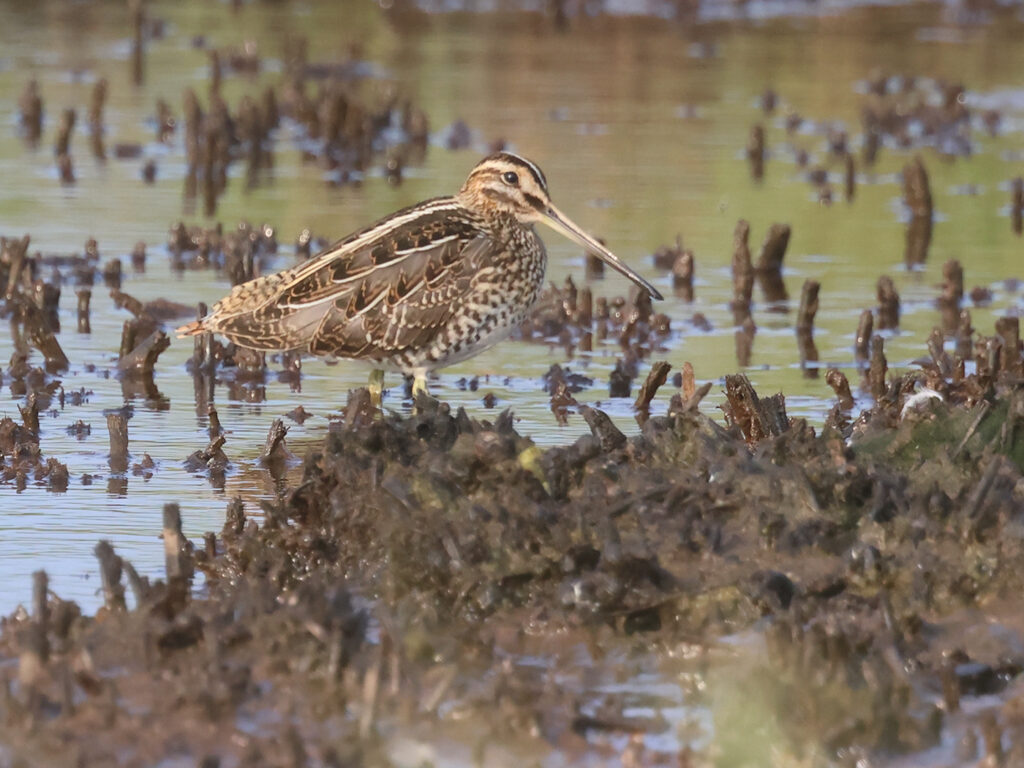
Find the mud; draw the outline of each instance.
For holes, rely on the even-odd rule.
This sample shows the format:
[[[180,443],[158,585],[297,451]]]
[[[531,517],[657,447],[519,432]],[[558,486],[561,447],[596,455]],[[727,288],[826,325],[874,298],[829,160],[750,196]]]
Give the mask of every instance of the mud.
[[[964,377],[962,359],[926,363],[921,371],[878,382],[875,407],[853,417],[847,388],[822,431],[786,416],[783,396],[760,397],[742,376],[728,377],[725,427],[697,410],[691,368],[667,415],[645,418],[640,434],[628,438],[599,409],[580,407],[593,433],[565,447],[542,450],[516,432],[510,411],[483,421],[422,396],[411,416],[375,414],[364,390],[356,391],[324,443],[305,458],[301,480],[258,515],[231,501],[222,530],[196,543],[184,539],[176,505],[164,507],[167,578],[150,583],[103,542],[97,548],[106,606],[91,618],[42,587],[31,613],[21,610],[4,620],[0,641],[3,657],[2,739],[15,761],[89,765],[149,765],[172,759],[202,765],[402,765],[393,736],[413,734],[427,745],[455,723],[477,735],[480,761],[559,750],[596,759],[612,744],[633,765],[757,765],[763,750],[840,764],[926,750],[952,739],[966,761],[988,754],[998,764],[1024,759],[1017,677],[1024,666],[1017,621],[986,635],[962,622],[965,613],[994,605],[1008,618],[1022,607],[1020,511],[1024,502],[1024,366],[1016,323],[1006,320],[993,336],[974,339],[976,371]],[[686,647],[704,684],[686,687],[687,703],[708,705],[702,686],[728,675],[746,692],[747,707],[717,712],[714,739],[670,729],[657,702],[639,716],[634,698],[556,684],[578,672],[564,647],[586,648],[588,676],[614,679],[625,657],[666,665]],[[754,630],[765,650],[730,672],[714,661],[724,640]],[[265,463],[288,461],[284,425],[277,420],[267,438]],[[668,365],[655,365],[637,400],[644,407],[667,379]],[[3,453],[31,452],[37,444],[9,423]],[[550,377],[553,390],[568,396],[572,375],[558,368]]]

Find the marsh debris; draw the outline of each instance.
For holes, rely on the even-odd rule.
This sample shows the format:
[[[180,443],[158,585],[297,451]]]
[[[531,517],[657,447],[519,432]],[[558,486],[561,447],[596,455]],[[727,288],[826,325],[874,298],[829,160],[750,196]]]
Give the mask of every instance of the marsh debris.
[[[905,254],[905,262],[908,267],[920,266],[926,262],[932,235],[933,207],[928,175],[920,156],[915,156],[913,160],[905,165],[903,171],[903,179],[904,201],[910,215],[906,231]]]
[[[971,132],[971,112],[964,97],[966,87],[959,82],[897,74],[875,73],[867,81],[867,90],[861,112],[862,123],[866,137],[871,140],[865,142],[865,157],[867,164],[871,164],[878,149],[886,138],[901,148],[932,146],[945,155],[954,156],[968,156],[975,152]],[[991,114],[985,119],[986,123],[993,126],[998,123],[997,114]]]
[[[591,351],[595,342],[615,336],[628,355],[642,359],[661,349],[671,332],[671,320],[666,314],[654,312],[650,298],[644,290],[632,290],[629,296],[594,297],[589,286],[578,288],[570,276],[561,287],[552,284],[544,290],[524,322],[514,333],[518,338],[548,344],[556,344],[566,349],[570,356],[576,350]]]
[[[128,431],[128,421],[132,415],[130,409],[121,408],[105,412],[109,437],[109,466],[112,473],[119,474],[127,472],[130,455],[128,449],[129,442]]]
[[[281,477],[287,464],[294,456],[288,451],[285,438],[289,429],[280,418],[274,420],[268,433],[263,450],[260,455],[260,461],[270,472],[275,478]]]
[[[955,723],[917,697],[920,689],[946,690],[947,703],[989,694],[1024,669],[968,646],[952,667],[942,651],[958,641],[943,628],[921,631],[922,621],[1021,586],[1015,569],[1001,565],[980,574],[972,564],[1018,545],[1007,535],[1024,459],[1021,430],[1002,428],[1022,418],[1020,329],[1006,322],[997,328],[990,365],[900,417],[926,371],[885,379],[873,409],[817,431],[787,414],[782,396],[761,397],[744,376],[726,378],[726,428],[692,408],[712,385],[697,386],[692,366],[684,366],[668,415],[647,417],[638,436],[626,436],[602,410],[572,403],[565,369],[549,372],[554,407],[577,408],[592,431],[569,446],[542,450],[516,432],[509,411],[487,422],[423,396],[408,417],[377,412],[364,389],[353,393],[344,417],[305,459],[302,479],[254,520],[234,500],[220,534],[208,533],[198,548],[184,538],[180,509],[165,506],[166,581],[142,579],[107,543],[97,547],[105,599],[103,621],[90,621],[54,597],[38,598],[28,619],[9,619],[0,631],[0,655],[21,658],[29,685],[13,688],[14,720],[4,726],[15,748],[59,743],[66,751],[78,717],[107,717],[105,740],[71,740],[100,762],[142,753],[157,761],[173,743],[176,754],[232,756],[256,748],[264,755],[295,741],[284,718],[273,718],[242,742],[225,738],[240,711],[287,711],[303,722],[302,755],[322,757],[344,731],[367,751],[380,727],[433,723],[439,706],[459,706],[471,723],[486,723],[497,705],[514,716],[509,727],[521,739],[573,738],[581,749],[593,733],[662,732],[659,716],[636,718],[630,700],[582,685],[595,705],[580,710],[577,697],[546,687],[544,677],[506,661],[537,639],[588,638],[597,670],[642,635],[646,653],[743,631],[770,616],[765,653],[734,682],[752,703],[781,694],[810,708],[829,748],[900,754],[925,748]],[[171,742],[140,741],[131,715],[144,701],[156,713],[173,711]],[[786,744],[806,744],[806,719],[776,708],[772,715]],[[188,463],[192,472],[227,466],[220,434]],[[47,701],[50,714],[31,730],[20,727],[35,701]],[[649,402],[669,370],[655,364],[639,398]],[[65,676],[62,668],[89,647],[92,666]],[[346,584],[355,577],[378,598],[355,602]],[[848,411],[852,396],[840,373],[827,376]],[[283,450],[283,425],[277,422],[268,437],[267,455]],[[192,568],[203,571],[207,587],[196,595],[188,587]],[[9,439],[33,444],[29,430],[13,424]],[[567,723],[566,730],[534,730],[538,721]],[[901,660],[901,675],[885,674],[895,652]],[[116,666],[118,696],[103,682]],[[495,688],[479,685],[491,676],[503,682]],[[371,621],[380,640],[366,642]]]
[[[206,473],[215,487],[223,487],[225,480],[226,472],[230,466],[230,462],[223,449],[227,437],[221,434],[211,439],[207,447],[196,451],[185,459],[184,464],[186,471],[193,473]]]
[[[658,361],[653,364],[644,382],[639,391],[633,408],[640,413],[645,413],[649,411],[650,404],[659,389],[667,380],[671,365],[664,361]]]
[[[761,247],[755,269],[755,274],[760,284],[765,300],[769,305],[769,311],[787,311],[788,292],[782,277],[782,266],[791,233],[789,225],[776,223],[770,226]]]
[[[631,396],[632,381],[637,377],[637,365],[636,361],[628,358],[621,358],[616,361],[615,366],[609,375],[609,397],[622,397],[627,398]]]
[[[37,145],[41,137],[44,111],[42,98],[37,80],[33,77],[26,84],[18,99],[19,125],[27,142],[33,146]]]
[[[740,375],[726,376],[726,393],[727,401],[723,409],[728,424],[737,426],[748,443],[756,443],[767,437],[778,436],[789,429],[789,420],[786,414],[784,396],[780,393],[764,399],[759,397],[746,376]]]
[[[860,366],[868,361],[870,354],[870,340],[873,336],[874,324],[874,313],[870,310],[863,310],[859,318],[855,336],[854,349],[855,359]]]
[[[305,421],[315,415],[306,410],[301,404],[284,415],[301,426]]]
[[[755,124],[751,129],[746,149],[746,153],[750,168],[751,177],[756,182],[762,181],[764,175],[764,167],[766,154],[765,143],[765,133],[763,125],[759,124]]]
[[[844,190],[845,198],[848,203],[852,203],[855,197],[856,191],[856,161],[851,153],[847,152],[844,159]]]
[[[802,288],[796,324],[796,332],[801,366],[805,378],[817,378],[819,354],[813,338],[814,328],[814,321],[818,308],[818,296],[820,285],[816,280],[806,280]]]
[[[900,298],[892,278],[884,274],[878,279],[876,291],[878,302],[876,313],[878,319],[877,330],[893,330],[899,328],[900,320]]]
[[[839,408],[844,411],[851,411],[855,404],[847,377],[839,370],[835,368],[829,368],[826,374],[826,381],[837,395]]]

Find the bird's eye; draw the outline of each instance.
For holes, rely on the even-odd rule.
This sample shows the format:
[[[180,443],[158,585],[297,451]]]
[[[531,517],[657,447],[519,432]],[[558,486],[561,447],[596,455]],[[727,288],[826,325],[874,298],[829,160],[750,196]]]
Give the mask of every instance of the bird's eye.
[[[514,185],[518,183],[519,179],[518,175],[514,172],[508,171],[502,174],[502,178],[504,182],[510,185]]]

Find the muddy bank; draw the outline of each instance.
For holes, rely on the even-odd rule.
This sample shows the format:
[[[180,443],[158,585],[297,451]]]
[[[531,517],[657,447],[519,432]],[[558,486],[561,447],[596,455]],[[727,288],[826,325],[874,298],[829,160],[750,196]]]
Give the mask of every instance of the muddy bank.
[[[320,449],[306,457],[302,482],[259,512],[231,502],[221,531],[188,543],[174,504],[163,510],[167,579],[150,584],[103,542],[97,548],[106,606],[91,618],[51,593],[40,573],[33,607],[4,619],[0,641],[4,679],[0,737],[13,764],[138,765],[405,765],[423,762],[503,764],[512,759],[608,761],[634,765],[763,765],[768,750],[782,759],[849,764],[954,745],[961,763],[987,756],[996,764],[1024,759],[1017,678],[1024,665],[1020,627],[1024,491],[1024,389],[1019,342],[1010,334],[979,339],[977,349],[1002,344],[991,363],[932,396],[927,371],[886,380],[875,408],[853,419],[838,406],[821,433],[786,415],[783,397],[759,398],[742,376],[727,380],[726,427],[698,411],[696,397],[674,396],[668,415],[647,418],[639,435],[627,438],[598,410],[582,408],[593,433],[565,447],[542,450],[517,433],[511,412],[486,422],[424,397],[412,416],[374,417],[365,390],[357,390]],[[669,715],[682,707],[712,713],[702,721]],[[629,675],[646,670],[659,676],[634,690]],[[990,633],[963,617],[989,610]]]

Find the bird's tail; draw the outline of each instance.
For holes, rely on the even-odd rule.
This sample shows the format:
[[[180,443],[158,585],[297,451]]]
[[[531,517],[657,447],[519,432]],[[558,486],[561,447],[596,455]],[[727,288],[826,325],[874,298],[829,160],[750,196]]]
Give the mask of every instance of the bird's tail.
[[[180,327],[176,329],[177,338],[182,338],[199,335],[206,330],[204,320],[197,320]]]

